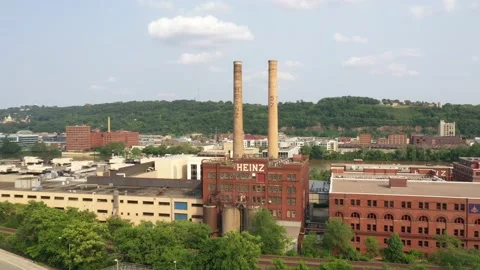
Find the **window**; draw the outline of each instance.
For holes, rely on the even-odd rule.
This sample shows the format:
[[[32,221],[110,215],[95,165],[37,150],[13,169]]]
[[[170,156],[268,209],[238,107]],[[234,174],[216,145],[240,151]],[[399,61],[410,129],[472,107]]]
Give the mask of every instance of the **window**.
[[[436,221],[436,222],[443,223],[447,223],[447,221],[445,217],[438,217]]]
[[[159,202],[158,205],[169,206],[170,204],[170,202]]]
[[[174,202],[174,209],[177,210],[187,210],[188,208],[188,204],[185,202]]]
[[[384,231],[387,232],[393,232],[393,226],[384,225]]]
[[[287,181],[296,181],[296,174],[287,174]]]
[[[269,204],[273,204],[277,205],[282,204],[282,198],[280,197],[269,197]]]
[[[360,200],[351,199],[351,206],[360,206]]]
[[[203,215],[192,215],[192,218],[195,219],[203,219]]]
[[[97,202],[105,202],[105,203],[109,201],[106,199],[97,199]]]
[[[360,218],[360,214],[356,212],[353,212],[351,215],[352,218]]]
[[[2,194],[1,198],[2,197],[10,197],[10,194]]]
[[[23,195],[19,195],[15,194],[14,197],[15,198],[23,198],[24,196]]]
[[[401,228],[401,232],[404,233],[411,233],[411,227],[407,226],[402,226]]]
[[[351,222],[351,226],[352,230],[360,230],[360,224],[356,223],[358,224],[352,223]]]
[[[339,217],[343,218],[343,216],[344,216],[342,212],[336,212],[335,215],[335,217]]]
[[[371,214],[368,214],[367,218],[370,219],[376,219],[376,215],[373,213],[369,213]]]
[[[418,219],[418,221],[424,222],[428,222],[429,221],[428,217],[424,216],[420,216]]]
[[[64,197],[54,197],[54,200],[64,200]]]
[[[150,212],[143,212],[143,216],[154,216],[154,213]]]
[[[207,177],[209,179],[216,179],[216,172],[208,172]]]
[[[208,184],[208,190],[211,191],[215,191],[216,189],[216,184]]]
[[[337,205],[343,206],[344,204],[344,200],[342,199],[335,199],[334,201],[336,206]]]
[[[376,231],[376,225],[372,224],[367,224],[367,231]]]
[[[193,207],[203,207],[203,204],[193,203],[190,205]]]
[[[445,233],[446,229],[442,229],[438,228],[436,230],[436,234],[439,235],[443,235]]]
[[[108,212],[108,210],[105,210],[99,209],[98,208],[97,213],[102,213],[107,214]]]
[[[41,196],[41,199],[50,199],[50,196]]]
[[[295,206],[296,204],[296,198],[287,198],[287,205],[291,206]]]
[[[367,206],[370,207],[377,207],[377,201],[375,200],[368,200],[367,202]]]
[[[461,217],[457,218],[454,220],[454,223],[459,224],[464,224],[465,223],[463,218],[459,218]]]
[[[407,202],[403,201],[402,201],[401,205],[402,203],[402,208],[413,208],[411,206],[411,202]]]
[[[127,200],[127,203],[130,204],[138,204],[138,201],[132,200]]]
[[[428,234],[429,230],[428,231],[428,227],[419,227],[418,229],[418,233],[421,234]]]
[[[31,199],[35,199],[38,197],[34,195],[28,195],[27,198]]]
[[[166,213],[159,213],[159,216],[162,217],[170,217],[170,214]]]
[[[294,186],[287,186],[287,193],[290,194],[295,194],[296,192],[296,187]]]
[[[465,236],[465,232],[462,228],[462,230],[455,229],[454,231],[454,235],[457,236],[463,237]]]
[[[406,243],[407,246],[411,246],[411,240],[407,240]]]
[[[83,198],[82,201],[86,201],[90,202],[94,200],[91,198]]]
[[[393,215],[389,214],[385,214],[384,219],[387,220],[393,220],[393,218],[394,220]]]
[[[187,214],[175,213],[174,216],[174,220],[188,220],[188,216]]]
[[[437,210],[447,210],[447,204],[445,203],[436,203],[436,206]]]
[[[78,198],[76,197],[69,197],[68,200],[71,201],[78,201]]]
[[[480,219],[478,219],[474,221],[475,226],[476,225],[480,225]]]
[[[408,215],[403,215],[401,219],[402,220],[407,221],[411,221],[411,217]]]

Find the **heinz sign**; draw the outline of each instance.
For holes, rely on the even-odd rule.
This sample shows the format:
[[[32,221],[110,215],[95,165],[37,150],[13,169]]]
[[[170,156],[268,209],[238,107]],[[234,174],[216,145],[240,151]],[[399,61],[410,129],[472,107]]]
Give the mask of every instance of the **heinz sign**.
[[[238,164],[234,164],[234,169],[239,172],[265,172],[265,164],[248,164],[236,163]]]

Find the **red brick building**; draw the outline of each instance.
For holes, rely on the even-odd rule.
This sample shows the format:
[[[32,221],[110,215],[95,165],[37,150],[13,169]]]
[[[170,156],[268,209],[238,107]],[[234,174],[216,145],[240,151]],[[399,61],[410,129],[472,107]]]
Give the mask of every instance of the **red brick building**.
[[[91,130],[90,126],[66,126],[66,151],[86,151],[91,149],[91,141],[90,134]]]
[[[411,139],[410,143],[417,147],[428,148],[448,148],[460,146],[466,146],[466,138],[461,136],[435,136],[417,135],[413,135]]]
[[[329,216],[339,218],[351,226],[355,233],[352,240],[356,248],[361,252],[365,252],[364,242],[366,237],[376,237],[382,248],[386,246],[386,241],[394,232],[399,234],[405,246],[405,251],[416,250],[426,253],[431,253],[435,251],[438,245],[434,237],[445,232],[460,239],[466,248],[479,248],[480,244],[480,184],[474,183],[440,182],[428,181],[411,181],[404,177],[395,177],[379,179],[338,178],[332,177],[329,199]]]
[[[370,134],[360,134],[359,137],[359,144],[371,144],[372,139],[372,135]]]
[[[459,161],[453,163],[453,176],[455,181],[472,182],[480,182],[480,157],[460,157]]]
[[[333,174],[342,175],[346,177],[351,176],[359,177],[364,176],[403,176],[420,178],[423,177],[437,177],[449,181],[453,180],[452,166],[446,165],[424,165],[412,164],[414,165],[406,164],[366,164],[361,160],[357,160],[353,163],[335,163],[330,166]]]
[[[221,212],[222,208],[229,206],[235,207],[240,203],[248,207],[266,207],[277,220],[295,222],[299,225],[299,229],[304,226],[305,212],[307,208],[309,195],[309,159],[301,157],[295,160],[272,160],[257,158],[247,158],[236,160],[205,160],[202,164],[203,201],[205,205],[217,205],[217,215]]]
[[[388,134],[387,139],[387,144],[394,145],[404,145],[408,144],[408,139],[406,134]]]
[[[117,132],[91,132],[91,140],[92,144],[91,147],[101,147],[106,145],[112,142],[123,142],[127,148],[131,147],[131,146],[139,144],[139,132],[119,131]]]

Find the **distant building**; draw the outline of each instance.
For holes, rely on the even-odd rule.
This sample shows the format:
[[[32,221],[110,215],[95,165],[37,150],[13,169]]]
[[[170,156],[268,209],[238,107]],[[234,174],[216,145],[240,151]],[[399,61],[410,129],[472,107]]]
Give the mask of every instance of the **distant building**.
[[[4,144],[3,143],[3,139],[6,139],[12,142],[16,143],[23,148],[28,148],[35,144],[35,143],[39,142],[39,135],[37,134],[33,134],[31,131],[25,130],[21,131],[20,131],[15,134],[7,134],[9,135],[4,134],[0,134],[1,138],[0,145]]]
[[[408,139],[406,134],[389,134],[387,137],[387,144],[394,145],[403,145],[408,144]]]
[[[82,125],[84,126],[66,126],[66,151],[86,151],[91,149],[91,130],[90,126]]]
[[[370,134],[360,134],[359,137],[359,144],[371,144],[372,139],[372,135]]]
[[[442,136],[455,136],[455,132],[456,126],[455,122],[451,123],[448,123],[443,120],[441,120],[439,126],[439,135]]]
[[[453,162],[453,176],[455,181],[472,182],[480,182],[480,157],[460,157],[458,162]]]
[[[447,148],[461,146],[466,146],[466,138],[461,136],[437,136],[417,135],[413,135],[410,143],[418,147],[427,148]]]

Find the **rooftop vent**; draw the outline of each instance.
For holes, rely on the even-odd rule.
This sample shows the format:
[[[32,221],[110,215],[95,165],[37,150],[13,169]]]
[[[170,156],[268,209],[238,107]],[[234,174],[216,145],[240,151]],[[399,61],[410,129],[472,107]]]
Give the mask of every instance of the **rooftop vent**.
[[[395,176],[397,177],[389,177],[389,186],[390,188],[395,187],[407,187],[407,178],[405,177],[401,177]]]

